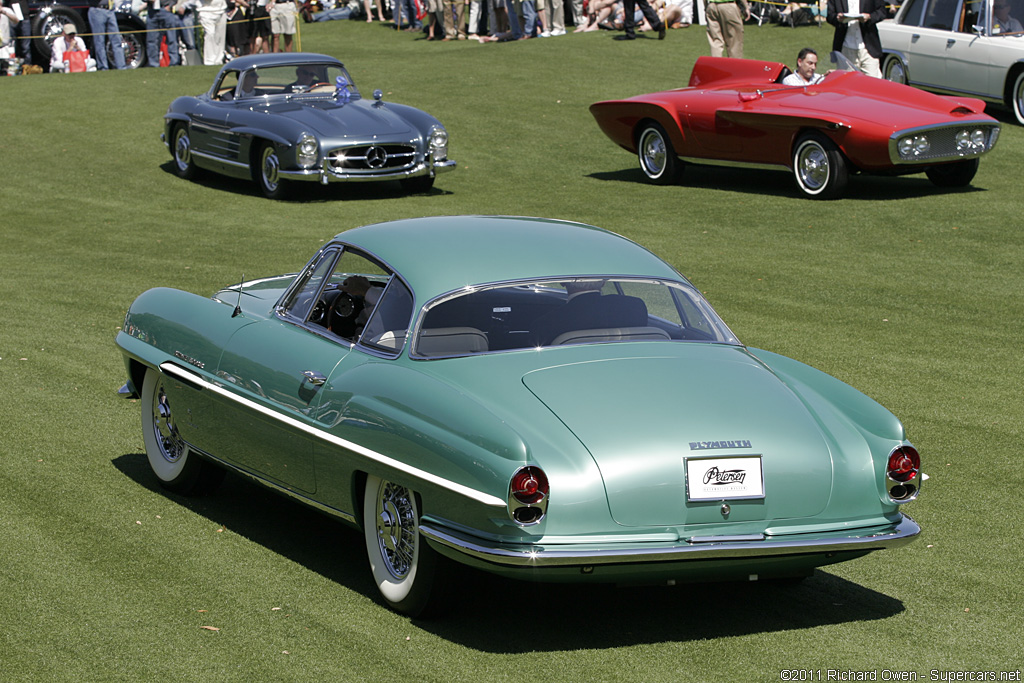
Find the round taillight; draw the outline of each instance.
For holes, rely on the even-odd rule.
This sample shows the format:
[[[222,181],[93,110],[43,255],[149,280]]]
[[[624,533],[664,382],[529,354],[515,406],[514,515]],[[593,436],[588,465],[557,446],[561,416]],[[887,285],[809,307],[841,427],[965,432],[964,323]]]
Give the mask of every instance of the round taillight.
[[[908,482],[916,477],[920,469],[920,457],[918,453],[914,448],[907,446],[903,446],[893,451],[889,458],[887,468],[887,475],[891,480],[899,482]]]
[[[529,466],[518,471],[513,477],[510,484],[511,495],[519,502],[530,505],[539,503],[547,497],[549,491],[547,477],[539,467]]]

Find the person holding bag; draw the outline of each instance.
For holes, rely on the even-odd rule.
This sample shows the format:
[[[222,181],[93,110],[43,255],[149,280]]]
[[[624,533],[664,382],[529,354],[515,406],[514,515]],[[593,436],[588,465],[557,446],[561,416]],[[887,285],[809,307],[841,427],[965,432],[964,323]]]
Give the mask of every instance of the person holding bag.
[[[73,24],[65,24],[63,28],[63,35],[55,40],[52,45],[52,55],[50,67],[51,73],[68,72],[96,71],[96,61],[91,58],[83,40],[77,36],[77,30]]]

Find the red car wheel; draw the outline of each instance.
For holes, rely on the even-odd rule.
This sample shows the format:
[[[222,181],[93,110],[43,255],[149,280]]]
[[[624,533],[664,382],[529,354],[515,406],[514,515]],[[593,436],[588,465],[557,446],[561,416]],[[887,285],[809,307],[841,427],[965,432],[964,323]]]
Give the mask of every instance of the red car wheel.
[[[808,198],[829,199],[839,197],[845,189],[848,179],[848,171],[844,157],[836,145],[826,137],[818,133],[809,133],[799,139],[794,149],[792,166],[794,175],[799,188]]]

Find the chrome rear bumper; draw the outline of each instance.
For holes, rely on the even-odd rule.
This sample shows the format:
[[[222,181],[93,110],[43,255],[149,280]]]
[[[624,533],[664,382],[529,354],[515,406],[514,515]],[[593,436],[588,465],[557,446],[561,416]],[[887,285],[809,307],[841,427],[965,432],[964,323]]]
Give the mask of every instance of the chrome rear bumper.
[[[748,536],[694,537],[687,541],[645,543],[599,544],[490,544],[461,533],[426,524],[420,525],[420,532],[427,540],[481,561],[504,566],[533,568],[676,562],[692,560],[721,559],[739,560],[798,555],[850,552],[865,552],[902,546],[912,541],[922,530],[912,518],[904,515],[900,521],[888,525],[821,533],[774,536]]]

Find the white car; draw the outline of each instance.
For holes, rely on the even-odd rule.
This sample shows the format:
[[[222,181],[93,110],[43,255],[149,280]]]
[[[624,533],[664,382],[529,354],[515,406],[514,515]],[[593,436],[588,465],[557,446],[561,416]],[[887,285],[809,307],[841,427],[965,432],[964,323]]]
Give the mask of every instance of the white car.
[[[1018,122],[1024,125],[1024,27],[1017,17],[1024,17],[1024,0],[906,0],[893,20],[879,23],[878,28],[885,56],[882,63],[883,76],[889,80],[940,92],[968,94],[1011,109]]]

